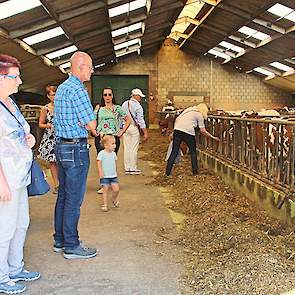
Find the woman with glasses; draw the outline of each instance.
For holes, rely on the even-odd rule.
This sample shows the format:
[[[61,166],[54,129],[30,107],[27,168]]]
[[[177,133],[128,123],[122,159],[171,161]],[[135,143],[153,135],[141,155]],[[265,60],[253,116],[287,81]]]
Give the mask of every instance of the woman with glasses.
[[[9,294],[17,294],[23,292],[27,287],[17,281],[32,281],[40,278],[40,273],[27,271],[24,267],[23,256],[23,251],[26,234],[29,223],[29,208],[27,187],[31,181],[30,171],[33,157],[31,148],[35,145],[35,138],[30,132],[30,128],[17,106],[10,97],[13,93],[17,93],[19,87],[22,83],[20,76],[20,63],[16,58],[6,55],[0,53],[0,293]]]
[[[120,105],[116,105],[115,99],[114,97],[112,88],[107,87],[103,89],[101,103],[98,111],[97,112],[97,131],[99,134],[99,136],[95,138],[95,145],[98,153],[105,148],[101,146],[100,142],[103,135],[109,134],[114,136],[116,141],[116,146],[115,151],[117,155],[120,145],[120,139],[129,127],[131,120],[130,118],[122,108]],[[124,128],[122,123],[124,120]]]
[[[53,194],[58,194],[58,177],[56,159],[54,151],[56,143],[55,132],[54,133],[53,123],[54,99],[57,87],[55,86],[46,86],[46,95],[50,102],[43,107],[40,114],[39,123],[39,127],[44,129],[44,133],[40,144],[39,151],[39,157],[44,160],[49,162],[49,164],[53,181],[54,188],[53,190]]]

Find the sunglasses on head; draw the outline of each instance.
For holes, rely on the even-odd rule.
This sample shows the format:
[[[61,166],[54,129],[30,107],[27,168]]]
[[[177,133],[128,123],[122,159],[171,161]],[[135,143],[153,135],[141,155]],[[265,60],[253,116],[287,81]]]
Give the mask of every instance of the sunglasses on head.
[[[112,93],[104,93],[103,96],[112,96]]]

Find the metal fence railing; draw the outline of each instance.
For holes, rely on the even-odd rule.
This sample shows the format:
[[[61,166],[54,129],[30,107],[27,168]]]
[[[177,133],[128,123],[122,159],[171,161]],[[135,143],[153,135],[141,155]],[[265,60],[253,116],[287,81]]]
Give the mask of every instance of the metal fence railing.
[[[248,173],[253,174],[264,181],[280,188],[286,191],[291,191],[294,187],[295,141],[295,122],[285,120],[271,119],[247,119],[235,117],[209,116],[206,125],[208,131],[221,139],[219,143],[203,136],[198,136],[199,147],[232,164],[248,171]]]

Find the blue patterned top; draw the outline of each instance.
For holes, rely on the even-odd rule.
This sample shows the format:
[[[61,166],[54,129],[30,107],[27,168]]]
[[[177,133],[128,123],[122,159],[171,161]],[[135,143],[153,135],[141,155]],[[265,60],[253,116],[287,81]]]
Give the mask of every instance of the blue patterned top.
[[[14,117],[0,104],[0,163],[6,179],[11,190],[15,190],[30,184],[31,180],[31,176],[30,171],[33,157],[31,148],[27,145],[25,135],[30,133],[30,127],[16,105],[11,101],[15,107],[16,111],[14,114],[22,125],[21,127]]]
[[[83,83],[75,76],[72,75],[58,87],[55,98],[54,103],[54,123],[55,133],[57,137],[70,138],[85,138],[89,135],[85,125],[91,121],[96,119],[95,118],[88,94],[84,87]]]

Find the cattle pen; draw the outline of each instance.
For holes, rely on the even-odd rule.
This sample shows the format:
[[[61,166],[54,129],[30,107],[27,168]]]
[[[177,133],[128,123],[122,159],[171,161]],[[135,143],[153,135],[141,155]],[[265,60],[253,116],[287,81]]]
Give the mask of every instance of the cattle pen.
[[[211,133],[217,136],[221,139],[220,143],[214,142],[210,139],[198,136],[198,142],[200,157],[204,165],[212,168],[227,181],[262,205],[268,211],[273,215],[293,224],[294,214],[293,202],[294,196],[295,136],[295,122],[291,120],[269,119],[270,118],[256,119],[212,115],[208,117],[207,128]]]

